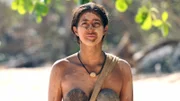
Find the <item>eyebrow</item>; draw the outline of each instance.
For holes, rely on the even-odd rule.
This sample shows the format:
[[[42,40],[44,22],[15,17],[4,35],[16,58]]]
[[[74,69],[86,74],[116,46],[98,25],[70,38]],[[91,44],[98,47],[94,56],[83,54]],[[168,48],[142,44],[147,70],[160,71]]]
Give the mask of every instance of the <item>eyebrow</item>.
[[[89,21],[89,20],[85,18],[83,19],[81,20],[83,21]],[[97,21],[101,22],[102,21],[98,19],[94,19],[92,20]]]

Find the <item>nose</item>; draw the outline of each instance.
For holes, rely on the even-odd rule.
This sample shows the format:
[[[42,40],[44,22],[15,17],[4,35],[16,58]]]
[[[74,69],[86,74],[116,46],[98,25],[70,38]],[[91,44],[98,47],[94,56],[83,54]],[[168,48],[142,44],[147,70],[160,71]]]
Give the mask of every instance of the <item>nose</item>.
[[[92,26],[94,25],[90,24],[87,29],[89,30],[90,28],[90,30],[95,28]]]
[[[90,33],[94,31],[94,29],[93,25],[90,24],[87,29],[89,32]]]

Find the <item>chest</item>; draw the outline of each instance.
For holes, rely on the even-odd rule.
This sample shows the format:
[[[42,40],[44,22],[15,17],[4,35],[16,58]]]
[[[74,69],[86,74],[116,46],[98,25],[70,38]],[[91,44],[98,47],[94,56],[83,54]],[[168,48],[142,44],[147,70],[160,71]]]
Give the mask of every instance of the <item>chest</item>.
[[[90,95],[90,94],[92,91],[94,87],[95,83],[97,79],[97,77],[93,77],[95,78],[89,76],[89,75],[85,70],[77,68],[72,68],[74,69],[70,68],[72,69],[66,71],[64,75],[64,79],[62,81],[62,85],[61,83],[62,89],[62,91],[65,96],[70,90],[71,90],[75,88],[78,88],[82,90],[87,94],[85,95]],[[102,90],[104,88],[108,88],[113,90],[118,93],[120,93],[121,88],[122,84],[122,80],[120,75],[118,74],[120,73],[116,71],[118,70],[113,70],[111,74],[106,78],[102,86]]]
[[[62,81],[61,84],[63,91],[63,93],[67,93],[71,90],[75,88],[78,88],[82,90],[87,94],[89,94],[93,88],[95,83],[97,79],[98,78],[91,78],[87,72],[85,70],[81,69],[78,69],[74,68],[76,69],[72,68],[74,69],[69,70],[66,72],[65,73]]]
[[[122,86],[122,82],[123,82],[121,73],[115,69],[114,69],[110,75],[109,73],[109,75],[105,80],[103,86],[102,84],[102,88],[108,88],[112,89],[118,93],[122,92],[121,91]]]

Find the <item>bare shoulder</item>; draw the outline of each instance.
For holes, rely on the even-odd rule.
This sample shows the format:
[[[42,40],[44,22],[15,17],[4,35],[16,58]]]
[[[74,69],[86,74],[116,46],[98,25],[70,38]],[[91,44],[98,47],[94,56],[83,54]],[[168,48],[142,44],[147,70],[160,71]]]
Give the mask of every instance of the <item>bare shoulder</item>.
[[[54,63],[52,66],[50,75],[49,86],[49,90],[48,94],[49,98],[48,96],[49,101],[54,101],[55,98],[57,101],[60,101],[62,98],[62,94],[61,89],[62,89],[60,85],[61,85],[63,78],[64,78],[65,70],[67,67],[69,63],[69,60],[67,58],[63,58],[63,59],[58,60],[55,62]]]
[[[74,59],[71,59],[75,57],[74,53],[73,55],[68,56],[64,58],[58,60],[54,62],[54,63],[51,68],[51,73],[61,73],[61,75],[68,66],[71,61],[72,60]]]
[[[125,60],[118,57],[113,54],[109,53],[105,53],[110,57],[114,57],[117,58],[119,67],[126,68],[131,68],[130,64]]]
[[[68,61],[65,59],[61,59],[59,60],[58,60],[52,65],[51,70],[51,74],[50,72],[51,76],[50,77],[52,82],[56,82],[61,81],[62,76],[63,78],[65,68],[67,67]]]
[[[119,59],[118,64],[121,69],[127,70],[132,68],[131,67],[130,65],[126,60],[119,58],[118,61]]]
[[[113,57],[117,58],[118,61],[117,66],[120,70],[120,72],[124,74],[127,74],[131,75],[131,67],[129,63],[125,60],[118,57],[112,54],[108,53],[108,56],[109,54],[112,58]]]
[[[52,66],[52,71],[50,72],[62,72],[67,68],[69,64],[73,59],[74,57],[75,59],[75,54],[68,56],[62,59],[60,59],[55,62],[54,63]]]
[[[122,59],[119,58],[118,66],[120,69],[120,71],[123,77],[126,81],[131,81],[132,77],[131,66],[130,65],[126,60]]]

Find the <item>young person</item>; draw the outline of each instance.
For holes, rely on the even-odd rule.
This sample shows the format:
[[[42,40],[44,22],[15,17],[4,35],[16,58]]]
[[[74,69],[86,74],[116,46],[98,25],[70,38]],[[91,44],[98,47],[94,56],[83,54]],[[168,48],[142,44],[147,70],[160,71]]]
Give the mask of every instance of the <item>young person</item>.
[[[108,53],[106,53],[102,50],[103,38],[107,34],[108,28],[108,16],[106,11],[104,7],[98,4],[90,2],[91,3],[84,4],[76,8],[73,13],[73,17],[71,26],[72,32],[76,35],[77,41],[79,44],[80,48],[79,52],[76,53],[63,59],[61,59],[55,62],[52,67],[49,84],[48,101],[88,101],[91,96],[94,87],[96,82],[99,75],[103,69]],[[118,62],[110,73],[106,78],[97,97],[97,101],[133,101],[133,97],[132,76],[130,66],[125,60],[119,58]]]

